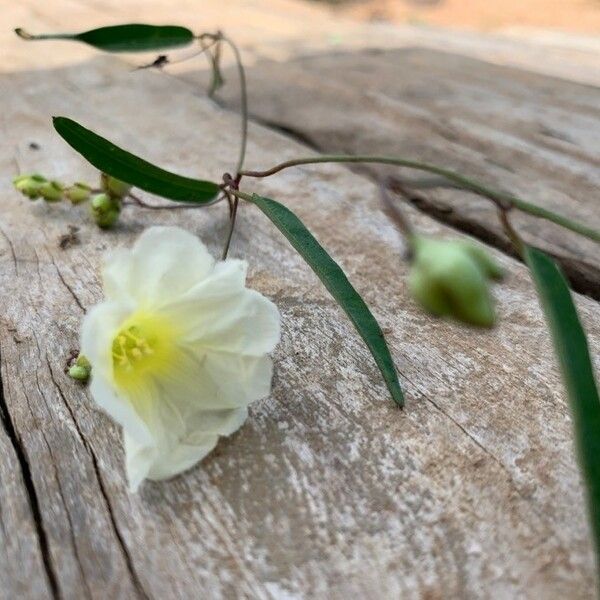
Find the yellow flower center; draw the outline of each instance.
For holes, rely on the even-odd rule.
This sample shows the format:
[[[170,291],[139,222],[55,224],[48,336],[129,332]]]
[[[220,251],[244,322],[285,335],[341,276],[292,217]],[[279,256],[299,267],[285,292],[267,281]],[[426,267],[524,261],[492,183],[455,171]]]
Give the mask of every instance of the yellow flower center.
[[[125,321],[114,338],[112,344],[112,356],[115,381],[120,388],[131,389],[144,384],[149,377],[157,377],[168,374],[176,362],[177,349],[176,342],[179,331],[170,320],[161,315],[138,311]]]

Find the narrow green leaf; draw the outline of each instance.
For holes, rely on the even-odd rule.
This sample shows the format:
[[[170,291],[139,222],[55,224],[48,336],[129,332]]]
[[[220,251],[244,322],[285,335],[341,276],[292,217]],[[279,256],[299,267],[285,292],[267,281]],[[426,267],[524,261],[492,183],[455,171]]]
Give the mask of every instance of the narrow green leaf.
[[[288,240],[312,269],[346,313],[371,352],[381,372],[393,399],[399,406],[403,406],[404,402],[395,367],[380,326],[361,297],[353,287],[340,267],[329,255],[295,214],[281,204],[273,200],[255,194],[246,198],[260,208]]]
[[[574,305],[566,280],[555,263],[544,253],[536,249],[526,246],[524,252],[526,262],[532,274],[551,333],[571,408],[577,452],[587,491],[588,503],[593,534],[595,538],[598,566],[600,571],[600,400],[585,334]]]
[[[150,51],[187,46],[194,40],[194,33],[186,27],[168,25],[164,26],[159,26],[143,24],[124,24],[122,25],[104,27],[74,34],[66,33],[33,35],[20,28],[15,29],[15,33],[24,40],[69,40],[82,42],[104,51],[111,52],[131,52]]]
[[[120,148],[70,119],[63,117],[53,117],[54,128],[64,140],[99,170],[129,184],[156,195],[176,201],[205,204],[214,199],[219,192],[219,186],[212,182],[183,177],[160,168]]]

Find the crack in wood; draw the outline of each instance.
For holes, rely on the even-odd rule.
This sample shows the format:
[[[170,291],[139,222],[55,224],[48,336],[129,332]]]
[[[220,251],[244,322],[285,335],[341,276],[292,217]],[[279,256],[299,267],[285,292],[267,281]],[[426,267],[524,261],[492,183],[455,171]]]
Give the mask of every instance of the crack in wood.
[[[83,305],[78,297],[72,288],[67,282],[64,277],[61,271],[57,265],[53,257],[51,256],[52,263],[57,271],[58,276],[63,284],[75,301],[84,314],[86,313],[86,309]]]
[[[60,385],[55,376],[48,357],[46,354],[46,361],[51,380],[71,417],[75,428],[82,443],[91,458],[92,464],[98,483],[100,491],[104,499],[109,517],[117,540],[121,549],[125,563],[133,584],[139,597],[145,600],[150,598],[144,589],[124,539],[117,524],[112,505],[103,480],[99,466],[97,457],[91,445],[82,432],[74,412],[71,407]],[[84,312],[86,311],[80,306]]]
[[[1,369],[0,372],[0,417],[7,435],[11,443],[20,466],[23,480],[38,539],[41,556],[53,598],[61,599],[61,595],[56,574],[51,559],[47,534],[44,528],[39,502],[26,452],[17,433],[9,411],[5,395]]]
[[[96,455],[86,441],[86,447],[88,448],[99,485],[100,490],[105,501],[109,517],[118,542],[121,549],[126,566],[131,576],[132,581],[139,597],[145,600],[149,600],[150,597],[143,586],[135,568],[133,560],[130,554],[126,543],[117,524],[113,509],[101,475]]]
[[[18,262],[15,250],[12,241],[1,226],[0,227],[0,233],[2,233],[2,236],[6,239],[11,252],[15,270],[15,274],[18,275]]]

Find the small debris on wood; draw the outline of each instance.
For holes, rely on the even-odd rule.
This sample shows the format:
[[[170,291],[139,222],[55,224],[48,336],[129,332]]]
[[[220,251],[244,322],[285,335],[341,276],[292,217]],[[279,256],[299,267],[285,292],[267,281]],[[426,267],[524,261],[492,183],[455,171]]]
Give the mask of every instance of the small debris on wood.
[[[74,365],[79,355],[79,350],[77,349],[71,349],[68,354],[64,369],[65,374],[69,372],[70,367]]]
[[[80,244],[80,239],[78,235],[79,228],[70,224],[68,233],[63,234],[59,237],[58,244],[60,248],[64,250],[72,246]]]

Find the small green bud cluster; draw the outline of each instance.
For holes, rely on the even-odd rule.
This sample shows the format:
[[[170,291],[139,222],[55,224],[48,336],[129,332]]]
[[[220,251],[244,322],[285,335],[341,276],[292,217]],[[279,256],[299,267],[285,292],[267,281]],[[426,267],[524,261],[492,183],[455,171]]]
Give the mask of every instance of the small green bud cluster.
[[[438,316],[447,316],[471,325],[482,327],[490,327],[494,325],[496,317],[489,285],[489,279],[500,279],[504,273],[500,267],[483,248],[464,240],[444,241],[416,235],[413,241],[414,256],[409,279],[409,288],[414,298],[429,312]]]
[[[50,180],[39,174],[24,174],[14,178],[13,183],[16,189],[31,200],[42,198],[49,203],[57,202],[67,198],[74,206],[90,200],[90,208],[93,219],[98,226],[104,229],[112,228],[118,220],[121,210],[122,200],[129,192],[132,186],[104,173],[101,173],[100,180],[101,193],[94,194],[92,187],[85,183],[78,182],[66,187],[56,180]]]
[[[89,379],[91,373],[92,367],[89,361],[84,355],[80,354],[75,361],[69,368],[68,373],[70,377],[78,381],[85,382]]]
[[[121,209],[122,200],[129,192],[132,186],[104,173],[101,173],[100,181],[103,192],[94,196],[92,199],[90,206],[93,218],[98,226],[104,229],[112,228],[118,220]]]
[[[47,202],[52,203],[62,200],[63,194],[63,187],[60,182],[52,180],[48,180],[40,174],[24,174],[13,179],[13,183],[16,189],[31,200],[42,198]]]

